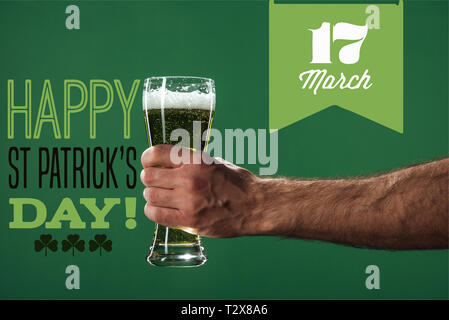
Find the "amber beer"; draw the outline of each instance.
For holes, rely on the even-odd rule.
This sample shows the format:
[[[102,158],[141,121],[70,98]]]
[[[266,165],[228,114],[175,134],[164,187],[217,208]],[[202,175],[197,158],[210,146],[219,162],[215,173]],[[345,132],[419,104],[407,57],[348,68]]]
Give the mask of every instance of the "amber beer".
[[[194,140],[201,141],[201,149],[205,150],[208,142],[202,140],[203,134],[207,132],[204,136],[209,136],[207,131],[211,128],[215,107],[215,92],[213,80],[205,78],[191,77],[155,77],[146,79],[143,94],[143,112],[149,146],[160,144],[175,144],[179,142],[170,140],[171,133],[177,129],[185,129],[189,134],[192,149]],[[179,229],[170,228],[156,224],[154,239],[146,259],[151,265],[160,266],[198,266],[204,264],[207,259],[199,236]],[[200,124],[201,137],[194,137],[194,121]]]

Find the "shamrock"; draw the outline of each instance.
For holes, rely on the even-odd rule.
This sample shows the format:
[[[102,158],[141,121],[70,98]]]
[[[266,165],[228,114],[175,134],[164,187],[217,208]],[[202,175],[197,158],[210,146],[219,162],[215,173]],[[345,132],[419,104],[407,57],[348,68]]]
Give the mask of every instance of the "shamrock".
[[[67,237],[68,241],[64,240],[61,242],[63,251],[66,252],[71,249],[72,249],[72,256],[74,256],[75,248],[82,253],[85,249],[85,244],[84,240],[79,240],[80,236],[77,234],[69,234]]]
[[[47,248],[54,252],[57,251],[57,244],[58,244],[57,240],[50,240],[52,239],[52,235],[48,234],[43,234],[40,236],[40,240],[35,240],[34,244],[35,250],[36,252],[40,252],[44,247],[45,249],[45,256],[47,256]]]
[[[102,254],[102,248],[108,252],[112,251],[112,241],[110,240],[106,240],[107,236],[104,234],[95,235],[94,238],[96,240],[90,240],[89,243],[89,249],[91,252],[96,251],[99,247],[100,249],[100,257]]]

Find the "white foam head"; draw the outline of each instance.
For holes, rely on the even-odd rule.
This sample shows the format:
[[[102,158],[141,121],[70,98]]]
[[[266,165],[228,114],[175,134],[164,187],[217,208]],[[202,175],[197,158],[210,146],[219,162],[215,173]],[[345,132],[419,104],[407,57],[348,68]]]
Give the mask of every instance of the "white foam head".
[[[160,108],[169,109],[194,109],[215,110],[215,93],[203,93],[199,91],[185,92],[176,92],[168,90],[163,91],[161,88],[154,90],[144,91],[143,96],[143,109],[162,109]]]

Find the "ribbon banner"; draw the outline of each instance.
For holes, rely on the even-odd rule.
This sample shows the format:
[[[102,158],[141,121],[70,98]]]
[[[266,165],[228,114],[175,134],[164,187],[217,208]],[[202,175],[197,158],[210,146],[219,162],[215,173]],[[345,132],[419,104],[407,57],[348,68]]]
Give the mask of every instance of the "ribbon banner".
[[[269,8],[269,124],[271,129],[281,129],[332,106],[337,106],[357,114],[398,132],[403,134],[403,1],[393,4],[312,4],[308,3],[298,4],[276,3],[271,0]]]

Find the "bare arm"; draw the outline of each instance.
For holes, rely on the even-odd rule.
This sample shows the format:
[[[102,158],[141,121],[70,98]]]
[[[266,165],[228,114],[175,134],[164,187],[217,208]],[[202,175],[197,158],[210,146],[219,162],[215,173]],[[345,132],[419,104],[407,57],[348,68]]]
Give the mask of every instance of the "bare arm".
[[[246,170],[228,163],[206,165],[184,164],[176,166],[171,164],[169,156],[170,146],[156,146],[145,151],[142,157],[143,170],[141,178],[146,187],[144,197],[148,201],[144,211],[147,217],[163,225],[182,228],[211,237],[231,237],[249,235],[272,235],[328,241],[350,245],[383,249],[427,249],[448,248],[449,158],[400,170],[379,176],[356,179],[322,180],[308,180],[284,178],[259,178]],[[170,168],[156,168],[157,164]]]
[[[272,190],[279,195],[273,198],[272,207],[275,213],[268,220],[276,220],[275,216],[282,212],[290,212],[291,222],[281,221],[275,225],[266,227],[268,234],[282,233],[287,236],[328,241],[356,246],[393,249],[415,249],[448,248],[448,182],[449,158],[400,170],[380,176],[361,179],[321,180],[307,181],[284,179],[261,180],[260,184]],[[271,202],[263,192],[263,201]]]

